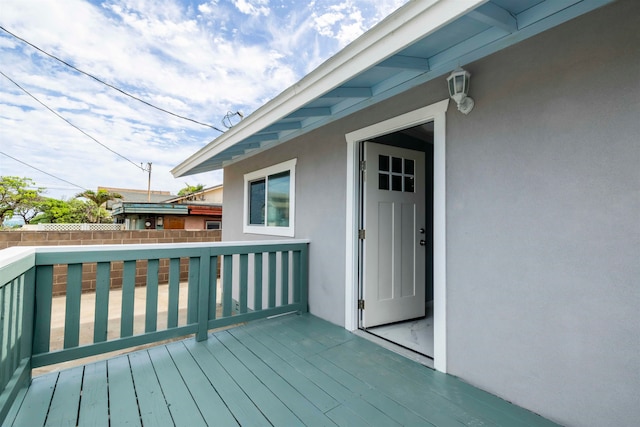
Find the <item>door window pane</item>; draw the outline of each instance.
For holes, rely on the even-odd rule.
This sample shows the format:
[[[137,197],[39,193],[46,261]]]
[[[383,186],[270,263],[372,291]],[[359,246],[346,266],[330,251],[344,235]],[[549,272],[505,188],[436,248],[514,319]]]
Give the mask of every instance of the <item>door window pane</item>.
[[[388,172],[389,170],[389,157],[387,156],[379,155],[379,171],[384,171]]]
[[[404,171],[402,170],[403,164],[403,159],[401,158],[393,157],[392,160],[392,172],[397,173],[401,173]]]
[[[404,173],[407,175],[413,175],[414,173],[414,160],[408,159],[404,159]]]
[[[389,190],[389,175],[387,174],[379,173],[379,189],[382,190]]]

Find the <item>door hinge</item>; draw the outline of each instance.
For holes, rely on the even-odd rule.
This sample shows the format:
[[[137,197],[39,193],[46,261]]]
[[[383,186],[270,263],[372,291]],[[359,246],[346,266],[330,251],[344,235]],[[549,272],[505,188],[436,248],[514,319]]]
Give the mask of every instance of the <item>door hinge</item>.
[[[365,301],[363,299],[359,299],[358,302],[358,309],[360,310],[364,310],[365,308]]]
[[[363,229],[359,229],[358,232],[358,239],[360,240],[364,240],[365,238],[365,230]]]
[[[360,171],[365,171],[366,169],[366,161],[362,160],[364,161],[360,161]]]

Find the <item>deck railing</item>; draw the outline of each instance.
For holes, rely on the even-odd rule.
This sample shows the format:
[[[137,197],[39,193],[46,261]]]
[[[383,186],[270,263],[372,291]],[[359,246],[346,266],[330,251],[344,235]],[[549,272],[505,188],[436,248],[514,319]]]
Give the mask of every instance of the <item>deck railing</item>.
[[[10,248],[0,252],[0,423],[19,391],[27,386],[34,368],[192,334],[199,340],[206,340],[207,330],[293,311],[307,312],[308,242],[295,240],[282,242],[219,243],[47,247],[29,248]],[[63,303],[64,311],[53,312],[53,268],[59,265],[67,266],[67,284]],[[96,274],[95,297],[87,299],[82,293],[82,274],[89,264],[95,264]],[[63,336],[60,345],[51,344],[54,319],[63,324]],[[112,288],[112,263],[123,263],[122,278],[117,278],[118,288]],[[135,287],[136,272],[146,268],[146,287]],[[168,278],[159,277],[160,262],[169,264]],[[180,269],[188,268],[188,282],[180,283]],[[160,302],[158,289],[165,286],[167,297]],[[80,315],[88,312],[93,314],[88,321]],[[93,331],[87,343],[86,330]]]

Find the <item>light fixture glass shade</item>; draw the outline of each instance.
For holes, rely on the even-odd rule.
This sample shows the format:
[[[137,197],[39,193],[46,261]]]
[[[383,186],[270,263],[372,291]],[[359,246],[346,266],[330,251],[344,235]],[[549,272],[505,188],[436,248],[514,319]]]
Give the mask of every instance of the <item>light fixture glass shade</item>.
[[[468,71],[458,68],[451,73],[447,78],[449,93],[450,97],[457,103],[458,110],[465,114],[468,114],[474,106],[474,100],[467,96],[469,88],[470,78],[470,74]]]

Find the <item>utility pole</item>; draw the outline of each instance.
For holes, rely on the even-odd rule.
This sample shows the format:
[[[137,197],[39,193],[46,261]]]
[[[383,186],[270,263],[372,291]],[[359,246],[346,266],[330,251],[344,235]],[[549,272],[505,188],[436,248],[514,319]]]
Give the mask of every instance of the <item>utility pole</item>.
[[[142,167],[142,170],[148,172],[148,202],[152,201],[151,200],[151,189],[150,191],[151,183],[151,178],[152,164],[153,163],[149,162],[146,168]]]

